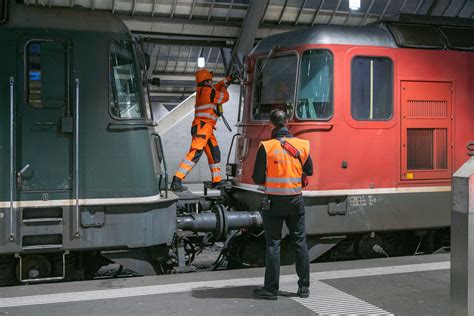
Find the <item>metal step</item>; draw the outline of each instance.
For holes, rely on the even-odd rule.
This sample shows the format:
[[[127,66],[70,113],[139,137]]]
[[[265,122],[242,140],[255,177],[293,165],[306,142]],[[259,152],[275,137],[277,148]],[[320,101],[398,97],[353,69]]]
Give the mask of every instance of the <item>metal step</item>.
[[[30,219],[23,219],[22,222],[26,224],[41,223],[51,223],[62,222],[63,219],[61,218],[32,218]]]
[[[62,280],[65,278],[66,274],[66,257],[69,253],[69,251],[65,251],[62,256],[62,274],[63,275],[54,277],[36,278],[22,279],[23,273],[23,260],[22,255],[18,254],[15,254],[15,257],[19,259],[19,268],[20,272],[19,274],[20,278],[20,282],[25,283],[41,282],[50,281]]]

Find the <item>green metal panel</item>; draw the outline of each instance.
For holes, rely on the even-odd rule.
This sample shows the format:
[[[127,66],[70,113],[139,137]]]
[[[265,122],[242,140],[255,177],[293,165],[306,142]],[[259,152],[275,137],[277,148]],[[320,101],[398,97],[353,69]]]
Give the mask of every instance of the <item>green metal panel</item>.
[[[118,38],[130,40],[130,35],[116,33],[8,28],[0,28],[0,39],[5,45],[0,73],[0,115],[0,170],[2,175],[0,189],[1,201],[9,201],[9,109],[8,80],[10,76],[15,76],[15,153],[15,173],[30,163],[30,167],[23,175],[20,186],[14,188],[14,200],[43,200],[47,192],[47,199],[73,199],[74,138],[73,119],[75,114],[74,91],[73,79],[80,79],[80,96],[79,187],[80,198],[117,198],[144,197],[159,194],[158,179],[162,171],[156,170],[153,155],[156,149],[151,135],[155,130],[145,124],[137,126],[126,126],[112,125],[123,122],[115,119],[109,114],[110,98],[110,88],[109,47],[112,40]],[[25,66],[25,44],[32,39],[54,40],[41,43],[42,85],[40,107],[31,106],[28,101]],[[64,78],[66,71],[69,64],[69,86]],[[64,120],[68,115],[72,116],[70,120]]]
[[[29,165],[28,169],[17,179],[17,190],[22,191],[30,191],[45,192],[71,190],[72,186],[72,134],[63,132],[61,126],[62,117],[66,116],[68,98],[67,93],[69,53],[65,39],[52,39],[40,34],[33,34],[20,37],[18,47],[23,51],[22,58],[18,58],[17,109],[16,165],[18,171]]]

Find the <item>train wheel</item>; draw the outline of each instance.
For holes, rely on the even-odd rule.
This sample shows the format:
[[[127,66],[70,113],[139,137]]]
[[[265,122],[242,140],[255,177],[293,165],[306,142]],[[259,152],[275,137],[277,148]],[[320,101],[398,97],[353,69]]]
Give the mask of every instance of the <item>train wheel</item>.
[[[93,279],[101,267],[107,265],[111,263],[111,261],[101,256],[100,251],[90,251],[86,252],[81,252],[81,264],[84,270],[84,277],[86,280]]]
[[[45,256],[41,255],[27,255],[22,257],[21,266],[21,273],[20,270],[20,260],[18,260],[16,267],[16,276],[18,281],[32,279],[46,278],[51,277],[51,265],[49,261]]]
[[[0,256],[0,286],[6,286],[13,285],[16,283],[15,274],[15,258],[12,256]]]
[[[370,233],[362,236],[361,237],[358,243],[358,253],[361,258],[364,259],[378,258],[383,256],[380,252],[376,250],[381,249],[383,250],[383,240],[379,235],[374,233]]]
[[[262,233],[258,236],[251,234],[242,234],[233,238],[229,247],[228,256],[228,268],[233,269],[245,267],[261,267],[265,265],[265,239]]]

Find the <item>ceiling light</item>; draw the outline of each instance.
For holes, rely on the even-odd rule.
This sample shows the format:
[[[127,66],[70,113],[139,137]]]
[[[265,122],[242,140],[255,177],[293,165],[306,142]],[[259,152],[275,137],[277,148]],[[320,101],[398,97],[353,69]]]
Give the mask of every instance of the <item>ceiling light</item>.
[[[198,66],[199,68],[203,68],[205,65],[205,58],[203,57],[198,57],[198,62],[197,60]]]
[[[359,10],[361,5],[361,1],[359,0],[349,0],[349,8],[352,10]]]

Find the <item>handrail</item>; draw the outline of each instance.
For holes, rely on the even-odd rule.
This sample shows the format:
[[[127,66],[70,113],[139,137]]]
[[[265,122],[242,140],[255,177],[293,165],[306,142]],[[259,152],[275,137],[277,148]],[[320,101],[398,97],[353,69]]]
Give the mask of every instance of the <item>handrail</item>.
[[[232,150],[235,138],[238,136],[241,136],[241,133],[237,133],[233,135],[229,149],[226,161],[226,164],[229,164],[230,160],[230,157]]]
[[[108,128],[110,128],[112,126],[130,126],[137,127],[135,126],[144,127],[152,127],[157,126],[157,123],[153,121],[149,120],[145,120],[147,121],[128,121],[116,122],[112,122],[108,123]]]
[[[74,235],[75,239],[79,237],[79,214],[80,210],[79,205],[79,138],[79,121],[80,111],[79,102],[80,82],[77,77],[75,80],[75,148],[74,152],[75,160],[74,164],[75,166],[75,202],[76,230]]]
[[[10,240],[15,240],[15,235],[13,231],[14,211],[13,203],[14,185],[14,163],[15,149],[16,147],[14,143],[14,87],[15,81],[13,77],[10,77],[9,80],[10,104],[10,236]]]
[[[158,133],[152,133],[152,136],[154,136],[158,139],[160,148],[160,152],[157,152],[158,156],[158,159],[161,155],[163,162],[164,175],[165,187],[165,198],[168,198],[168,172],[167,168],[166,161],[164,154],[163,146],[162,142],[161,137]],[[161,193],[161,179],[162,175],[160,175],[159,186],[159,190]]]
[[[226,161],[226,168],[230,161],[230,157],[234,143],[236,137],[242,135],[239,133],[237,133],[233,135],[229,149]],[[228,176],[226,171],[226,177],[228,181],[229,179],[229,174]]]

